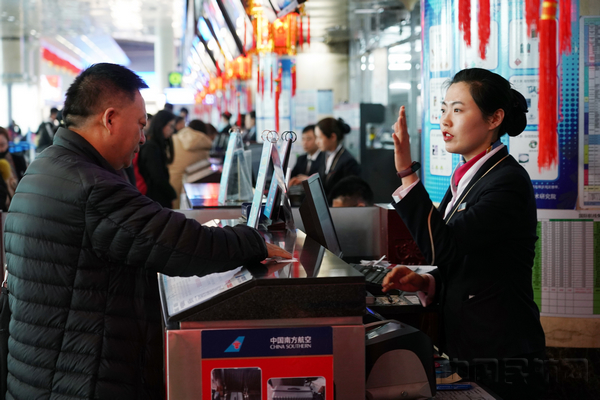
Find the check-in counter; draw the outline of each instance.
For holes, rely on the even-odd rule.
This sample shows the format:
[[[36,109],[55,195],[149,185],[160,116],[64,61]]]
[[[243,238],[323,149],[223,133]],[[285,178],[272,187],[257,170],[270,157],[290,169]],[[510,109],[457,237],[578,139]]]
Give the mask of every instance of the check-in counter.
[[[167,398],[171,400],[210,398],[216,390],[249,399],[263,399],[310,390],[314,393],[324,393],[327,400],[337,399],[365,399],[365,332],[362,320],[365,309],[365,295],[364,277],[350,266],[299,231],[295,232],[266,234],[269,240],[291,251],[297,261],[279,264],[246,265],[235,272],[201,278],[186,278],[158,276],[166,328],[165,339]]]

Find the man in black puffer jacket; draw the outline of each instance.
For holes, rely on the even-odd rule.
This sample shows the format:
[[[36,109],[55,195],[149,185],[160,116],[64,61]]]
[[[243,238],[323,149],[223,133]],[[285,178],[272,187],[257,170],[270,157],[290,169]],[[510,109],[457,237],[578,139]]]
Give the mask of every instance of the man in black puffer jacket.
[[[33,162],[18,187],[5,223],[5,239],[9,276],[11,318],[8,365],[8,399],[157,399],[164,398],[160,310],[156,272],[174,276],[204,275],[232,269],[246,262],[259,261],[270,255],[289,257],[289,253],[265,242],[255,230],[241,226],[233,228],[206,228],[180,214],[163,208],[143,195],[123,179],[118,171],[130,165],[134,154],[145,141],[143,130],[146,120],[145,104],[138,90],[147,86],[137,75],[123,67],[111,64],[97,64],[84,71],[68,89],[64,110],[64,118],[68,129],[60,128],[54,137],[54,143]]]

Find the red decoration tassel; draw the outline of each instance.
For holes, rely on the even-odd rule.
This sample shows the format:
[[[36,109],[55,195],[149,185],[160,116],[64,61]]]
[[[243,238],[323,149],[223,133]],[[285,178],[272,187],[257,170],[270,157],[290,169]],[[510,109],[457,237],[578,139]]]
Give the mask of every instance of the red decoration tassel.
[[[270,84],[271,96],[274,92],[274,88],[275,90],[273,83],[273,69],[271,65],[270,72]]]
[[[539,133],[539,144],[538,167],[540,171],[545,168],[548,169],[557,164],[558,160],[557,125],[557,75],[556,32],[557,28],[556,23],[556,12],[557,4],[555,0],[544,0],[542,4],[542,14],[539,23],[539,42],[540,56],[539,79],[539,123],[538,127]]]
[[[237,102],[237,114],[238,112],[237,125],[238,127],[242,127],[242,123],[243,123],[242,119],[241,106],[241,98],[240,100],[241,95],[238,91],[236,94]]]
[[[296,93],[296,67],[295,63],[294,63],[291,69],[291,73],[292,89],[292,97],[294,97]]]
[[[251,112],[253,109],[252,95],[252,91],[250,87],[248,85],[246,88],[246,95],[247,107],[246,105],[247,112]]]
[[[571,40],[572,36],[571,27],[571,0],[560,0],[559,5],[560,6],[559,13],[559,36],[560,40],[559,45],[560,54],[569,54],[571,51]]]
[[[276,80],[275,99],[275,129],[278,133],[280,129],[279,116],[279,104],[280,96],[282,88],[281,89],[282,83],[282,68],[283,67],[279,66],[278,71],[278,75]]]
[[[303,22],[303,18],[300,14],[299,19],[299,44],[302,49],[304,41]]]
[[[257,89],[257,93],[260,93],[261,81],[261,79],[260,66],[257,66]]]
[[[489,42],[490,32],[490,0],[479,0],[479,19],[478,23],[479,47],[479,55],[482,60],[486,60],[486,48]]]
[[[532,37],[531,36],[531,32],[539,26],[539,20],[540,0],[526,0],[525,9],[525,15],[528,31],[528,36]]]
[[[310,32],[310,16],[307,16],[307,44],[310,46],[311,37]]]
[[[459,28],[463,33],[463,38],[468,48],[471,46],[471,0],[458,0],[458,12]]]

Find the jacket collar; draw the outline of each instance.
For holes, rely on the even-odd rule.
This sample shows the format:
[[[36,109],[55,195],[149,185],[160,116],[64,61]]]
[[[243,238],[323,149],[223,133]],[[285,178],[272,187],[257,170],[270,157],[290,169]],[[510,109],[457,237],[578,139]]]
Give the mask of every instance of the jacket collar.
[[[499,161],[503,158],[508,155],[508,151],[507,147],[504,147],[486,161],[479,169],[471,179],[469,183],[462,192],[466,194],[469,190],[480,178],[483,175],[493,166]],[[452,193],[449,187],[440,205],[439,210],[445,210],[445,209],[452,198]],[[455,204],[455,208],[456,206],[459,204]]]
[[[106,160],[87,140],[77,133],[62,127],[60,127],[56,133],[53,141],[53,145],[62,147],[72,151],[86,158],[95,164],[117,175],[120,175],[118,173]]]

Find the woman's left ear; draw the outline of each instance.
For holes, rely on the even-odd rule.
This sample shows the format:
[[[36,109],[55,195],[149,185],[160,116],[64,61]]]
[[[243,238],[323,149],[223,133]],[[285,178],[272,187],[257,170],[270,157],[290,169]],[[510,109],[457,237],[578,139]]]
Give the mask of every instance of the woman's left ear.
[[[505,116],[504,110],[503,109],[499,109],[494,112],[494,114],[490,117],[489,121],[490,125],[490,129],[492,130],[500,126]]]

